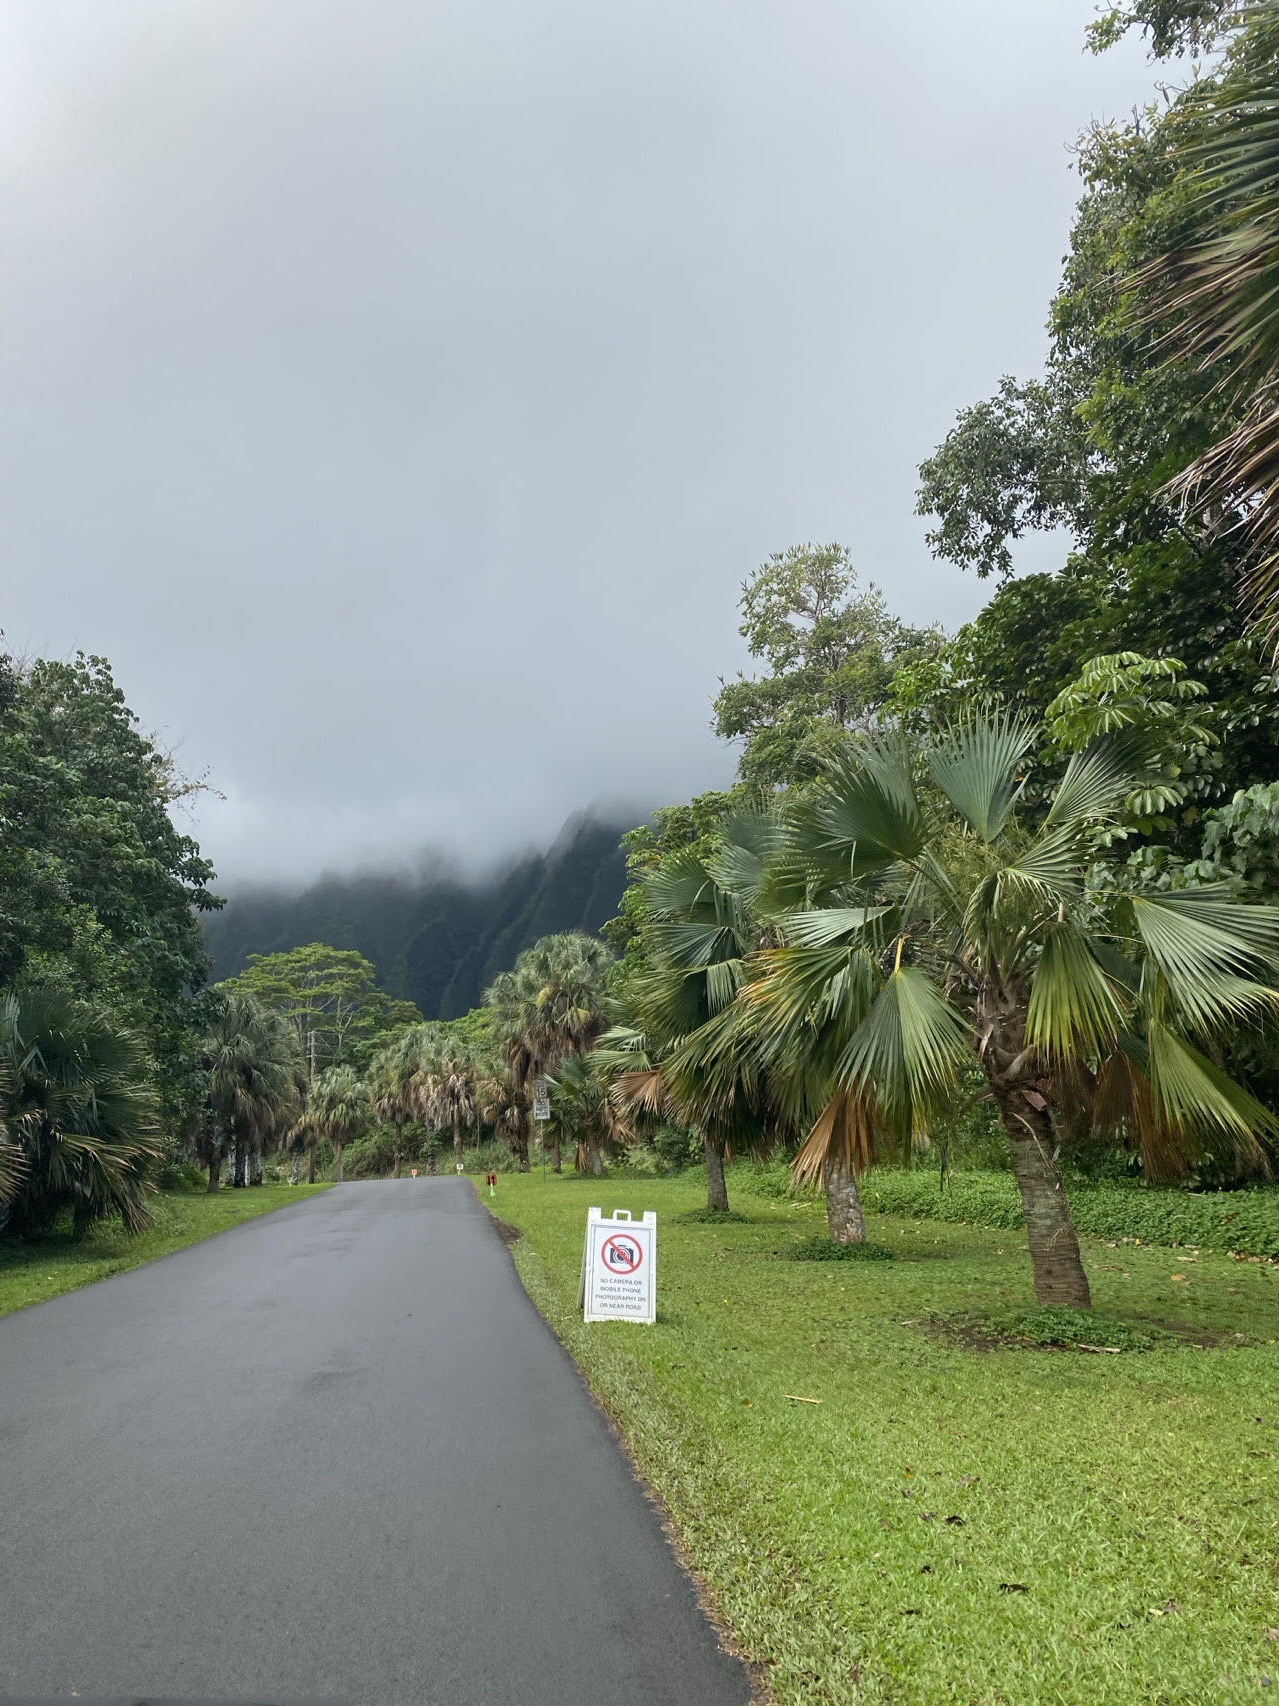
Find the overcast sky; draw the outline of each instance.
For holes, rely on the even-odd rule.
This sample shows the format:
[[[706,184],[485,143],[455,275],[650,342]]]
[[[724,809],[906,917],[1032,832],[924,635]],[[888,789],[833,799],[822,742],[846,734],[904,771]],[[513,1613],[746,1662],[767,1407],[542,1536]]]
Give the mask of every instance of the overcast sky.
[[[568,812],[598,800],[646,808],[727,780],[733,761],[706,727],[716,679],[743,663],[735,606],[740,582],[770,553],[803,539],[841,539],[904,617],[958,623],[990,590],[930,560],[913,507],[916,468],[963,406],[1042,361],[1045,317],[1079,187],[1066,145],[1090,119],[1123,114],[1154,86],[1139,45],[1097,60],[1081,51],[1092,0],[247,0],[5,0],[0,25],[4,318],[0,371],[0,622],[16,652],[107,654],[133,707],[228,795],[199,816],[203,844],[227,879],[396,860],[433,841],[479,861],[555,831]]]

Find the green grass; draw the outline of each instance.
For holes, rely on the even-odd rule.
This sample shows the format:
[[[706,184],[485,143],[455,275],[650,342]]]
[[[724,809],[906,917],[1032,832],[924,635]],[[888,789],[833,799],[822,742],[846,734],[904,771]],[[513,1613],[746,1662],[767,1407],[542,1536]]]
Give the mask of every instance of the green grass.
[[[679,1180],[562,1181],[504,1175],[494,1209],[526,1233],[513,1250],[527,1286],[618,1422],[643,1473],[661,1495],[726,1624],[787,1706],[853,1702],[892,1706],[1129,1706],[1187,1706],[1279,1700],[1279,1270],[1222,1256],[1084,1241],[1103,1330],[1126,1336],[1118,1355],[1042,1347],[1051,1325],[1035,1307],[1022,1234],[877,1216],[873,1237],[896,1254],[895,1262],[797,1262],[786,1258],[796,1239],[825,1229],[821,1205],[731,1192],[747,1223],[682,1224],[698,1186]],[[661,1217],[659,1323],[583,1325],[576,1305],[587,1201]],[[1020,1328],[1029,1348],[971,1348],[937,1331],[937,1319],[967,1312]]]
[[[78,1244],[60,1235],[32,1241],[16,1240],[0,1242],[0,1316],[141,1265],[241,1223],[300,1200],[329,1186],[269,1184],[252,1189],[224,1190],[214,1196],[184,1192],[159,1192],[154,1200],[155,1226],[141,1235],[129,1238],[117,1225],[102,1225]]]

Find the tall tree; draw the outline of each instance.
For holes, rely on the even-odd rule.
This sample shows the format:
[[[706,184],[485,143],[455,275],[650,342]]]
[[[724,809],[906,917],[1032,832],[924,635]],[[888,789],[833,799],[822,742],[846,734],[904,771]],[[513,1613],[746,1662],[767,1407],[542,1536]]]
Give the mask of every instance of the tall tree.
[[[350,1066],[331,1067],[317,1078],[311,1092],[309,1115],[319,1134],[331,1143],[335,1151],[337,1183],[344,1181],[344,1155],[346,1146],[362,1134],[372,1121],[373,1111],[368,1085]]]
[[[1201,196],[1185,152],[1222,122],[1213,109],[1224,87],[1214,64],[1185,89],[1123,124],[1095,127],[1081,142],[1078,158],[1084,185],[1060,285],[1051,307],[1049,359],[1041,378],[1003,381],[995,397],[963,411],[943,445],[922,465],[919,510],[933,521],[928,540],[937,556],[1003,582],[985,611],[958,636],[933,680],[909,682],[916,703],[933,692],[933,708],[952,715],[965,700],[984,693],[1036,718],[1095,655],[1127,652],[1180,658],[1217,712],[1219,741],[1208,766],[1216,800],[1273,777],[1279,767],[1279,680],[1267,647],[1240,605],[1238,587],[1249,554],[1241,530],[1203,525],[1188,516],[1173,483],[1239,423],[1229,360],[1207,361],[1172,340],[1150,268],[1160,257],[1190,252],[1201,229]],[[1160,52],[1175,52],[1221,26],[1236,8],[1167,0],[1132,0],[1112,11],[1098,42],[1127,27],[1142,28]],[[1062,530],[1070,539],[1061,573],[1013,579],[1023,536]]]
[[[447,1044],[423,1056],[416,1077],[416,1107],[419,1117],[435,1131],[451,1129],[457,1168],[460,1172],[465,1166],[464,1133],[475,1126],[479,1117],[481,1073],[480,1065],[473,1056],[463,1053]]]
[[[742,811],[726,820],[711,852],[689,845],[666,856],[645,878],[643,954],[623,970],[620,1000],[633,1028],[630,1041],[635,1064],[619,1058],[615,1094],[622,1104],[668,1114],[701,1135],[707,1167],[709,1208],[726,1213],[729,1207],[725,1160],[734,1151],[762,1152],[787,1125],[776,1089],[760,1057],[738,1026],[732,1073],[719,1072],[712,1083],[703,1071],[704,1050],[718,1036],[741,987],[748,958],[769,939],[768,927],[756,908],[777,834],[777,823],[769,813]],[[604,1040],[615,1047],[623,1039],[614,1031]]]
[[[374,1057],[370,1066],[369,1085],[376,1119],[394,1128],[393,1177],[400,1178],[404,1156],[405,1127],[415,1116],[418,1079],[432,1035],[432,1027],[418,1026],[403,1031]]]
[[[207,1110],[198,1148],[209,1172],[209,1191],[219,1189],[222,1165],[229,1153],[233,1158],[233,1187],[262,1182],[262,1151],[296,1125],[305,1107],[306,1076],[297,1033],[288,1020],[239,991],[218,991],[220,999],[204,1040]]]
[[[221,904],[211,893],[212,869],[194,841],[177,830],[168,810],[185,787],[170,758],[140,731],[106,660],[81,654],[72,662],[40,660],[24,666],[0,655],[0,974],[0,986],[11,984],[24,969],[36,980],[64,983],[140,1037],[150,1055],[164,1113],[175,1124],[200,1097],[198,1061],[192,1041],[203,1018],[194,993],[204,981],[205,957],[201,916]]]
[[[912,629],[889,614],[883,595],[873,585],[863,592],[846,548],[833,543],[800,545],[773,556],[742,588],[740,631],[752,656],[766,665],[766,674],[723,682],[714,703],[715,729],[722,737],[743,740],[739,775],[748,784],[771,787],[796,781],[811,772],[849,730],[874,727],[883,715],[895,671],[915,655],[935,652],[942,643],[941,631]]]
[[[550,1082],[552,1117],[557,1138],[575,1143],[577,1171],[599,1176],[605,1173],[604,1155],[618,1152],[634,1135],[634,1119],[626,1104],[610,1095],[610,1077],[595,1053],[568,1055]]]
[[[1213,1146],[1256,1157],[1276,1126],[1269,1112],[1224,1073],[1213,1056],[1224,1035],[1272,1010],[1279,959],[1279,909],[1244,904],[1218,885],[1157,892],[1129,881],[1121,870],[1104,889],[1090,881],[1107,825],[1120,821],[1140,771],[1129,735],[1105,737],[1072,758],[1038,829],[1018,818],[1021,778],[1035,729],[1012,718],[971,717],[917,753],[898,741],[873,741],[832,767],[808,800],[797,805],[771,883],[782,947],[762,951],[736,1007],[742,1023],[782,1074],[812,1073],[829,1088],[824,1129],[869,1123],[909,1137],[952,1105],[965,1061],[975,1056],[1002,1116],[1025,1213],[1040,1302],[1088,1308],[1091,1298],[1058,1159],[1063,1098],[1087,1103],[1093,1127],[1140,1148],[1149,1177],[1170,1177]],[[730,1086],[736,1067],[730,1026],[704,1068]]]
[[[1168,252],[1134,276],[1137,291],[1153,291],[1163,346],[1184,362],[1213,374],[1220,423],[1215,440],[1179,472],[1170,489],[1213,534],[1230,536],[1242,549],[1245,597],[1273,641],[1279,634],[1279,251],[1279,0],[1253,0],[1233,13],[1237,25],[1218,75],[1197,82],[1184,103],[1187,122],[1173,143],[1173,161],[1187,171],[1190,228]]]
[[[613,961],[610,951],[597,939],[576,931],[543,938],[520,955],[513,970],[502,974],[486,992],[486,1004],[492,1009],[494,1041],[505,1057],[520,1104],[527,1111],[531,1079],[553,1072],[566,1057],[586,1051],[606,1028],[607,985]],[[522,1171],[529,1168],[527,1113],[516,1136]],[[556,1166],[559,1171],[560,1161],[557,1145]]]
[[[228,986],[250,995],[269,1008],[287,1014],[298,1027],[313,1075],[335,1065],[348,1065],[363,1071],[375,1051],[398,1031],[422,1022],[422,1014],[412,1002],[397,1000],[378,987],[376,966],[354,950],[341,950],[322,943],[312,943],[286,952],[250,955],[246,969],[228,982]]]

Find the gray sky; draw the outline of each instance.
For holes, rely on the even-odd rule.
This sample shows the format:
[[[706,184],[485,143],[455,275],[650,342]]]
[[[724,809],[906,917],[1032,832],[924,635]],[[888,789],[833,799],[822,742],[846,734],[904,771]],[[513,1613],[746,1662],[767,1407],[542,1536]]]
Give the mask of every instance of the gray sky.
[[[735,606],[739,583],[771,552],[807,538],[840,538],[904,617],[959,622],[990,590],[929,559],[913,504],[916,468],[963,406],[1042,360],[1045,316],[1079,187],[1066,145],[1090,119],[1125,113],[1154,83],[1138,45],[1096,61],[1081,51],[1092,0],[447,0],[7,0],[0,18],[0,134],[5,310],[0,366],[0,620],[15,651],[106,653],[137,712],[230,796],[200,810],[200,839],[228,879],[398,858],[433,840],[480,861],[553,832],[569,811],[599,799],[648,807],[727,780],[733,761],[706,728],[715,680],[743,662]]]

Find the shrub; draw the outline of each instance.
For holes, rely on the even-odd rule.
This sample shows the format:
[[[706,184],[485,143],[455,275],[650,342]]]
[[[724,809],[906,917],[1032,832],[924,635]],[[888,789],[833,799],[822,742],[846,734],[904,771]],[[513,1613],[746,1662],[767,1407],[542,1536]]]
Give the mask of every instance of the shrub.
[[[1079,1232],[1109,1239],[1133,1238],[1146,1243],[1187,1246],[1279,1258],[1279,1186],[1227,1192],[1198,1192],[1119,1182],[1085,1184],[1077,1182],[1071,1188],[1071,1208]],[[911,1169],[877,1169],[862,1179],[861,1190],[866,1211],[1016,1230],[1025,1227],[1016,1181],[1008,1173],[970,1173],[949,1175],[942,1183],[934,1172]]]
[[[896,1259],[892,1250],[868,1241],[847,1243],[838,1242],[828,1236],[818,1235],[795,1242],[785,1253],[790,1259],[802,1261],[863,1261],[882,1262]]]

